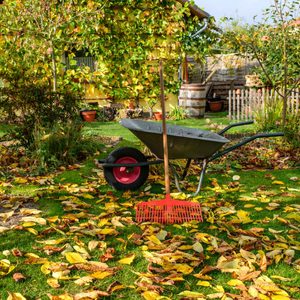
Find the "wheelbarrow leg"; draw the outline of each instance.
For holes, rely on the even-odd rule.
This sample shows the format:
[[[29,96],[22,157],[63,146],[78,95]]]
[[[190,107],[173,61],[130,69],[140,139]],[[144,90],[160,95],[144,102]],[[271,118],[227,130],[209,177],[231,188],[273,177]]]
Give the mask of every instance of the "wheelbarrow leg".
[[[184,170],[182,175],[181,180],[184,180],[188,172],[188,170],[190,166],[192,159],[188,159]]]
[[[207,159],[204,159],[202,163],[202,169],[200,175],[198,186],[196,192],[192,194],[192,197],[194,197],[198,195],[201,189],[203,183],[204,177],[207,167],[208,163]]]
[[[202,163],[202,169],[201,171],[199,180],[198,185],[196,192],[191,195],[193,197],[197,196],[199,193],[200,192],[204,177],[207,168],[208,162],[207,158],[206,160],[205,158]],[[170,166],[174,175],[175,179],[175,183],[176,187],[180,193],[183,193],[182,189],[180,187],[178,175],[174,167],[170,163]]]

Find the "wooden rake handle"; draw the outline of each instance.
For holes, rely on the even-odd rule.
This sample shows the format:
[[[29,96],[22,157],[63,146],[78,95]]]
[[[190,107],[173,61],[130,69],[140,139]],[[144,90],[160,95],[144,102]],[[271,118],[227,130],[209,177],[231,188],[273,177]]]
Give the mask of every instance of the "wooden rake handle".
[[[166,122],[166,118],[165,101],[164,88],[163,67],[163,63],[161,59],[160,61],[159,67],[160,81],[160,92],[161,90],[160,96],[161,100],[162,118],[163,139],[164,160],[164,165],[165,185],[165,190],[167,195],[171,194],[170,193],[170,182],[169,167],[169,163],[168,158],[169,160],[168,151],[167,133]]]

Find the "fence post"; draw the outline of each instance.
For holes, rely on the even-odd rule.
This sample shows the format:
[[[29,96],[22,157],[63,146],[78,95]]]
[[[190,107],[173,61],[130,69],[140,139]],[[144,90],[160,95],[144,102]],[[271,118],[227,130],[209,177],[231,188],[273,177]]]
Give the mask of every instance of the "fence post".
[[[229,90],[229,104],[228,102],[229,110],[229,115],[228,116],[231,121],[232,117],[232,90]]]
[[[299,106],[300,98],[299,94],[300,90],[298,87],[296,90],[296,113],[300,112],[299,111]]]
[[[236,119],[236,96],[235,98],[236,94],[235,96],[235,90],[233,90],[233,115],[234,117],[232,118]]]

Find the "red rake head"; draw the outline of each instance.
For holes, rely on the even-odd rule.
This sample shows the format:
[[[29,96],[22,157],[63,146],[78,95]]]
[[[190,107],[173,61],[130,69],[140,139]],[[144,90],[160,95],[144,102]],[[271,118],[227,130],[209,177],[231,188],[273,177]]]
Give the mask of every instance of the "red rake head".
[[[194,220],[202,222],[203,220],[201,207],[199,203],[189,202],[188,201],[172,200],[168,194],[165,199],[161,200],[152,201],[139,203],[136,208],[136,218],[137,222],[155,222],[165,224],[170,223],[168,224],[181,223],[186,222]]]

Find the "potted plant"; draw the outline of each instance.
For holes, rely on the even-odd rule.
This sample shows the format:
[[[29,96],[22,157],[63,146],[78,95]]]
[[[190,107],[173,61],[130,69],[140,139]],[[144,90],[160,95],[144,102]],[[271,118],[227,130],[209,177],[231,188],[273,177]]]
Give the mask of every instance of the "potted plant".
[[[89,122],[93,122],[96,118],[97,112],[95,105],[86,104],[85,102],[84,107],[84,108],[80,110],[80,115],[83,121]]]
[[[162,112],[157,111],[157,112],[152,113],[154,114],[155,121],[156,120],[162,120]]]
[[[221,98],[220,96],[216,96],[214,93],[213,98],[209,99],[208,102],[209,107],[210,111],[214,112],[218,112],[222,111],[224,102]]]

